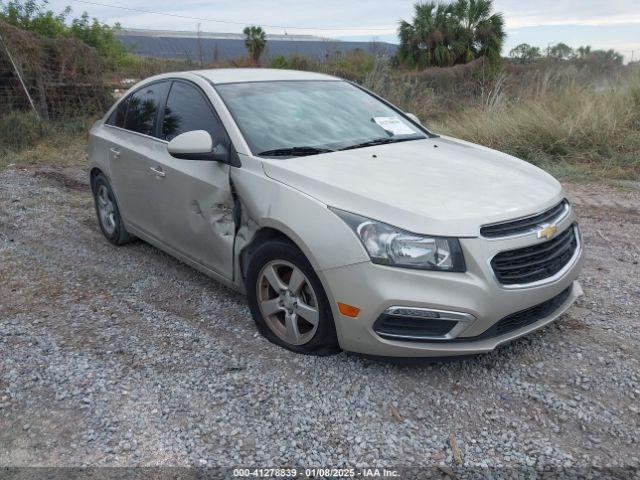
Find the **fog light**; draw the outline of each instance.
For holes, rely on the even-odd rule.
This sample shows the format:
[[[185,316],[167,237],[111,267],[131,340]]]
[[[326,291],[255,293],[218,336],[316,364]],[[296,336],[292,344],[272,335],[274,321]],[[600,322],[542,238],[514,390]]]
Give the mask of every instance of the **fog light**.
[[[389,340],[414,341],[445,341],[455,339],[475,321],[475,317],[467,313],[449,311],[433,309],[401,306],[394,306],[386,309],[374,323],[373,328],[378,335]]]

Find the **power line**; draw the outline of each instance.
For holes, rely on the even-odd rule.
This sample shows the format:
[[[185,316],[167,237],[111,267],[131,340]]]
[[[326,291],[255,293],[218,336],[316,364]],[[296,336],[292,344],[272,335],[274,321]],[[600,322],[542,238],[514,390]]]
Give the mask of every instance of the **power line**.
[[[186,15],[135,8],[118,5],[82,0],[70,0],[74,2],[97,6],[107,7],[136,12],[192,20],[225,24],[244,26],[251,24],[260,24],[259,22],[242,22],[227,20],[218,20],[207,18],[190,16]],[[263,27],[270,28],[274,28],[298,30],[336,31],[351,31],[355,30],[364,31],[387,31],[392,27],[373,27],[369,28],[357,27],[338,27],[334,28],[322,27],[301,27],[278,25],[273,25],[261,24]]]

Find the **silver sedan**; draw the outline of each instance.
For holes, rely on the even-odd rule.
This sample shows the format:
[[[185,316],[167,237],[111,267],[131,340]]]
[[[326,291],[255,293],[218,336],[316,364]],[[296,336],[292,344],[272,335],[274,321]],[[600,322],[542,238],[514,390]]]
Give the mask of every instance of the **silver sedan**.
[[[577,280],[583,256],[580,233],[572,207],[556,179],[532,165],[502,153],[430,132],[419,120],[359,86],[334,77],[314,73],[263,69],[224,69],[165,74],[144,80],[127,92],[91,130],[89,150],[91,183],[99,224],[107,240],[120,246],[137,236],[225,284],[246,294],[258,330],[272,342],[299,353],[327,354],[345,350],[381,356],[450,356],[485,352],[554,321],[583,293]]]

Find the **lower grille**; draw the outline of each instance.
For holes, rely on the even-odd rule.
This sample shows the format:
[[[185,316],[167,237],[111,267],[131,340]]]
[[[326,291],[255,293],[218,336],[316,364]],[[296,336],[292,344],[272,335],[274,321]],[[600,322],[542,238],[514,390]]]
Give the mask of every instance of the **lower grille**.
[[[486,330],[481,334],[474,337],[459,337],[450,341],[461,342],[469,342],[482,340],[507,334],[535,323],[549,316],[559,309],[568,299],[574,285],[570,286],[554,297],[544,302],[529,308],[516,312],[505,317]]]
[[[504,285],[526,284],[531,283],[551,277],[563,269],[575,254],[578,244],[575,224],[551,240],[531,246],[499,253],[491,260],[491,265],[498,281]]]
[[[472,337],[464,337],[446,338],[445,335],[450,332],[455,325],[456,321],[412,317],[384,314],[380,316],[374,325],[374,330],[382,337],[392,340],[433,342],[444,343],[461,343],[479,341],[504,335],[533,324],[553,314],[566,302],[572,291],[573,285],[571,285],[553,298],[534,306],[511,314],[503,318],[479,335]],[[444,338],[431,338],[440,336]]]
[[[572,289],[572,285],[562,292],[549,300],[535,306],[529,308],[509,315],[498,322],[480,336],[484,337],[489,337],[500,336],[511,332],[532,324],[550,315],[563,305],[568,298]]]

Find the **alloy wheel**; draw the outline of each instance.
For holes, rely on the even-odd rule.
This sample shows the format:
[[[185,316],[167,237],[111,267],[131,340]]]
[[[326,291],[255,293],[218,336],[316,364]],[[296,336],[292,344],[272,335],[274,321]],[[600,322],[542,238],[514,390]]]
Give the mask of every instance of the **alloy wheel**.
[[[257,289],[258,304],[262,315],[269,328],[282,340],[292,345],[302,345],[313,339],[319,325],[319,308],[316,294],[307,276],[296,266],[286,260],[273,260],[265,265],[258,276]]]
[[[116,214],[114,202],[106,186],[104,185],[100,185],[97,192],[96,199],[100,221],[103,228],[108,235],[112,235],[116,229]]]

